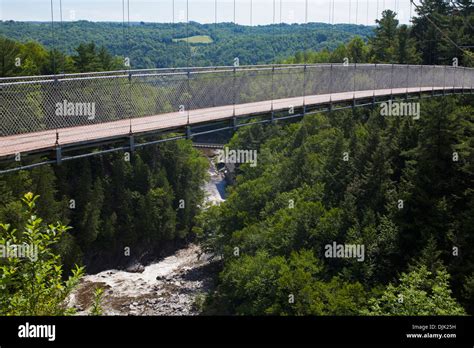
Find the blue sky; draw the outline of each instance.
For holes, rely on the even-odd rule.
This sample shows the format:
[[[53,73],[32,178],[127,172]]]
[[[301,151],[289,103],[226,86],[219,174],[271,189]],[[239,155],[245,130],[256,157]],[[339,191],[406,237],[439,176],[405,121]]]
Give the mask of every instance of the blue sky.
[[[273,7],[275,3],[275,22],[279,23],[281,14],[281,21],[287,23],[304,23],[306,18],[311,22],[373,24],[383,9],[398,9],[400,23],[408,23],[410,16],[410,9],[409,0],[334,0],[335,5],[334,17],[331,12],[332,0],[236,0],[235,18],[237,23],[245,25],[272,24],[274,15]],[[217,22],[229,22],[234,20],[234,0],[217,0],[217,13],[215,10],[216,0],[128,0],[130,5],[130,21],[159,22],[173,22],[173,1],[175,22],[185,22],[186,18],[202,23],[214,23],[217,15]],[[62,21],[86,20],[95,21],[123,21],[122,0],[62,0]],[[23,21],[51,21],[51,0],[0,0],[0,19]],[[60,19],[60,0],[53,0],[53,13],[56,21]],[[306,1],[308,5],[308,11],[304,10]],[[187,1],[189,8],[189,15],[187,15]]]

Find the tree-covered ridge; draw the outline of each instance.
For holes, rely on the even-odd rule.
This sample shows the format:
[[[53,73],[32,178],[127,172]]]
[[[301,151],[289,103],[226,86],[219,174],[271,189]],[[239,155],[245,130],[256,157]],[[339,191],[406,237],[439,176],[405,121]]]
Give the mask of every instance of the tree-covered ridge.
[[[389,63],[412,64],[441,65],[453,65],[453,59],[457,58],[457,64],[464,66],[474,66],[474,6],[462,0],[449,2],[438,0],[428,0],[423,2],[421,6],[416,9],[417,15],[410,26],[399,24],[396,13],[390,10],[385,10],[382,14],[381,19],[376,20],[377,25],[374,30],[374,34],[367,40],[357,36],[346,43],[342,43],[333,50],[325,49],[317,51],[308,50],[298,52],[291,58],[284,60],[285,63],[321,63],[328,62],[339,63],[345,58],[349,58],[350,62],[361,63]]]
[[[23,43],[0,36],[0,77],[44,75],[49,75],[60,72],[69,73],[75,73],[118,70],[125,69],[123,58],[111,55],[107,49],[103,46],[99,47],[93,43],[81,43],[76,47],[71,55],[66,55],[56,49],[49,50],[39,43],[34,41],[30,41]]]
[[[55,250],[69,269],[74,263],[90,265],[87,271],[92,271],[120,265],[126,265],[135,260],[139,260],[144,253],[161,252],[168,246],[185,238],[193,227],[193,222],[203,198],[201,187],[206,176],[207,164],[205,159],[192,147],[190,142],[182,140],[149,147],[134,153],[128,161],[124,154],[109,155],[69,162],[57,167],[44,166],[31,170],[0,177],[0,221],[5,224],[10,224],[12,228],[21,228],[25,223],[20,205],[16,199],[30,190],[41,197],[36,204],[37,213],[46,221],[60,221],[73,227]]]
[[[254,168],[246,164],[240,166],[236,185],[230,189],[228,199],[218,207],[213,207],[202,216],[200,226],[197,230],[210,250],[223,257],[223,270],[220,276],[220,285],[208,309],[241,314],[388,314],[459,314],[473,311],[472,280],[474,273],[473,232],[472,228],[474,172],[472,161],[474,154],[474,102],[472,98],[452,98],[422,101],[420,119],[381,116],[379,110],[338,111],[327,115],[306,116],[300,123],[241,129],[228,145],[232,148],[247,149],[252,142],[258,149],[258,166]],[[352,258],[327,258],[325,246],[333,243],[365,245],[365,258],[363,262]],[[402,304],[395,304],[386,302],[400,294],[404,296]]]
[[[270,63],[288,57],[297,51],[309,49],[316,50],[327,48],[331,50],[346,42],[356,35],[366,39],[372,34],[373,28],[361,25],[339,24],[333,26],[325,23],[263,25],[250,27],[231,23],[201,24],[195,22],[174,24],[158,23],[131,23],[129,27],[118,23],[90,22],[84,21],[55,23],[55,35],[53,39],[50,23],[0,21],[0,32],[7,38],[25,43],[31,41],[37,42],[45,46],[47,50],[55,49],[65,55],[73,55],[80,44],[93,42],[99,47],[104,47],[114,56],[129,57],[132,69],[188,66],[233,65],[235,56],[239,58],[241,65]],[[209,44],[188,44],[184,41],[173,42],[173,39],[178,39],[206,34],[214,41]]]

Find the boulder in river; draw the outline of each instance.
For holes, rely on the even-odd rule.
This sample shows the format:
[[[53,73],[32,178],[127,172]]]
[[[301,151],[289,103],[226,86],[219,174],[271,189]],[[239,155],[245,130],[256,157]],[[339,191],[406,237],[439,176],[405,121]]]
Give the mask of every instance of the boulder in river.
[[[138,263],[128,267],[125,271],[127,272],[134,273],[143,273],[145,269],[145,268],[142,264]]]

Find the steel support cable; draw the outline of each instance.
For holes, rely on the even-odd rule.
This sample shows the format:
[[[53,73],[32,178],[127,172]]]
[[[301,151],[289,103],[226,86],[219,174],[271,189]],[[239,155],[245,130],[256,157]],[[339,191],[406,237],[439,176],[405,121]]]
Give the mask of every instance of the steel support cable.
[[[189,42],[189,0],[186,0],[186,39],[188,51],[189,53],[187,75],[187,87],[188,91],[187,102],[187,123],[188,131],[189,133],[190,121],[190,115],[191,101],[193,97],[191,92],[190,79],[190,72],[191,60],[192,60],[190,47]]]
[[[282,3],[283,5],[283,0],[280,0],[280,37],[282,40],[283,36],[283,30],[282,13],[283,7]]]
[[[56,45],[56,41],[54,23],[54,13],[53,0],[50,1],[51,11],[51,23],[52,45],[52,57],[53,71],[54,79],[53,88],[54,96],[57,97],[57,90],[59,87],[59,83],[56,74],[57,73],[56,68],[56,51],[55,53]],[[57,123],[55,129],[56,139],[55,144],[58,149],[59,147],[59,133],[57,125]],[[51,114],[48,118],[51,120],[52,115]],[[50,108],[49,112],[51,112],[53,108]],[[55,99],[57,98],[52,97]]]
[[[308,0],[305,0],[304,21],[305,34],[304,49],[305,53],[310,49],[310,45],[308,41],[309,41],[309,37],[308,33],[309,29],[308,24],[309,26],[308,19]],[[307,63],[306,54],[303,55],[304,61],[306,63]]]
[[[178,42],[177,40],[175,45],[174,43],[175,43],[173,39],[176,38],[176,32],[175,13],[175,0],[172,0],[172,37],[171,41],[172,51],[172,66],[170,67],[174,68],[178,66],[176,60],[177,62],[177,56]]]
[[[359,0],[356,0],[356,7],[355,12],[356,10],[355,19],[355,23],[357,26],[358,22],[358,10]]]
[[[369,24],[369,0],[367,0],[366,3],[366,26],[370,25]]]
[[[218,8],[218,1],[216,0],[214,2],[214,19],[215,23],[214,28],[215,30],[214,35],[217,35],[217,30],[218,16],[217,12]],[[215,50],[216,52],[218,47],[217,44],[218,40],[215,40],[214,44]],[[214,64],[215,66],[219,64],[219,63],[215,61]],[[217,56],[216,54],[216,58],[217,60]]]
[[[64,32],[63,21],[62,4],[62,0],[59,0],[60,12],[60,33],[61,38],[60,41],[64,42]],[[64,64],[60,70],[59,73],[64,73]],[[63,62],[66,60],[62,60]]]
[[[275,24],[276,18],[276,0],[273,0],[273,16],[272,37],[274,56],[274,63],[272,67],[272,71],[271,80],[272,85],[271,88],[272,88],[271,93],[271,117],[273,123],[274,115],[274,68],[276,60],[276,53],[277,51],[275,45],[276,36],[275,34],[275,30],[276,22]]]
[[[379,0],[376,0],[376,20],[380,19],[379,18]]]
[[[334,27],[335,21],[334,17],[335,13],[335,0],[332,0],[332,23]]]
[[[234,34],[234,48],[234,57],[233,78],[232,76],[233,82],[233,89],[232,87],[233,95],[233,120],[235,126],[236,103],[236,90],[235,92],[236,84],[236,63],[240,63],[237,56],[236,52],[237,42],[237,36],[236,9],[236,0],[233,0],[233,12]]]
[[[132,77],[131,66],[131,62],[130,33],[130,0],[127,0],[127,41],[126,39],[127,47],[127,54],[129,62],[128,67],[129,81],[129,85],[128,92],[129,96],[128,100],[129,104],[129,109],[130,135],[130,139],[132,142],[132,137],[131,137],[133,133],[132,126]],[[131,145],[131,150],[133,150],[132,146]]]
[[[352,14],[351,16],[352,12],[352,0],[349,0],[349,24],[351,24]]]
[[[412,21],[412,7],[413,5],[411,1],[409,1],[410,6],[409,9],[409,23],[413,22]]]
[[[328,11],[329,14],[328,19],[328,23],[331,24],[332,12],[331,13],[332,7],[332,2],[335,0],[333,0],[329,2]]]
[[[52,55],[53,71],[53,75],[56,75],[56,61],[54,52],[56,47],[55,29],[54,26],[54,13],[53,0],[50,1],[51,19],[51,24],[52,44],[52,49],[53,53]]]
[[[186,44],[188,52],[188,60],[187,64],[188,70],[191,65],[191,62],[192,58],[189,40],[189,0],[186,0]]]
[[[254,1],[250,0],[250,24],[251,28],[253,24],[253,2]]]
[[[217,0],[215,0],[214,3],[214,33],[217,33]],[[217,94],[217,90],[214,94],[213,92],[213,106],[215,107],[217,104],[216,100]],[[217,50],[217,40],[215,40],[214,45],[216,52]],[[217,65],[215,61],[213,65]]]
[[[306,111],[306,69],[307,71],[306,62],[306,52],[308,48],[308,35],[304,35],[306,36],[305,41],[305,52],[303,55],[304,60],[303,81],[303,115],[305,115]],[[305,17],[304,15],[305,21],[305,27],[307,27],[308,23],[308,0],[305,0]]]

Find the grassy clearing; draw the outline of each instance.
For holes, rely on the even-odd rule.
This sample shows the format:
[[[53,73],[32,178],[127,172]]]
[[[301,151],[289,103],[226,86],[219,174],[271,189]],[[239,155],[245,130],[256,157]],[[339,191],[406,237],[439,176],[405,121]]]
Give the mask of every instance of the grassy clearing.
[[[206,35],[197,35],[195,36],[191,36],[187,38],[183,38],[173,39],[173,42],[184,41],[184,42],[188,42],[192,44],[209,44],[213,42],[212,38],[210,36]]]

